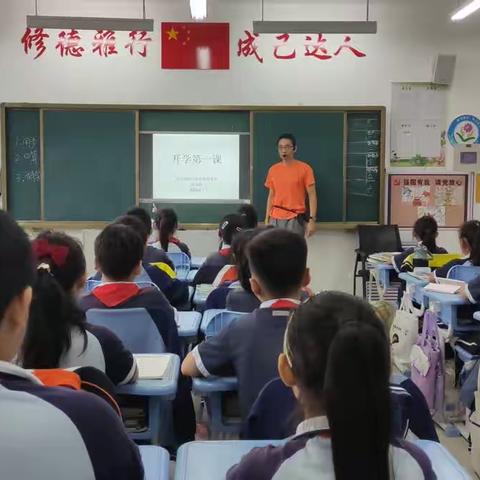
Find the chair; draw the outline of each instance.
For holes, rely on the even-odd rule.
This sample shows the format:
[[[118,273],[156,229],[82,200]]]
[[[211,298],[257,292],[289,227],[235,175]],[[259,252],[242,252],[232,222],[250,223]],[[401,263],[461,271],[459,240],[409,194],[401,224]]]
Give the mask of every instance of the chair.
[[[134,353],[164,353],[166,350],[164,342],[152,318],[144,308],[133,308],[129,309],[93,309],[87,310],[86,315],[87,321],[92,324],[106,327],[116,334],[122,341],[127,349]]]
[[[217,313],[213,316],[208,324],[205,329],[205,338],[207,339],[210,337],[215,336],[224,328],[229,325],[232,321],[245,314],[241,312],[233,312],[225,310]]]
[[[450,270],[449,274],[449,278],[455,280],[459,280],[468,283],[480,276],[480,267],[476,266],[472,266],[456,265]]]
[[[362,290],[363,298],[367,298],[367,282],[370,276],[370,272],[367,268],[366,264],[368,256],[374,253],[383,252],[402,252],[402,247],[398,225],[358,225],[358,232],[359,247],[355,251],[356,257],[354,265],[353,286],[353,294],[356,295],[356,283],[358,278],[362,278]],[[361,263],[361,268],[358,270],[358,263]]]
[[[163,448],[155,446],[139,446],[139,450],[144,468],[145,475],[144,480],[169,480],[169,464],[170,458],[168,452]]]
[[[182,252],[167,252],[168,256],[174,265],[177,275],[178,280],[186,280],[188,276],[191,269],[191,262],[189,256]]]

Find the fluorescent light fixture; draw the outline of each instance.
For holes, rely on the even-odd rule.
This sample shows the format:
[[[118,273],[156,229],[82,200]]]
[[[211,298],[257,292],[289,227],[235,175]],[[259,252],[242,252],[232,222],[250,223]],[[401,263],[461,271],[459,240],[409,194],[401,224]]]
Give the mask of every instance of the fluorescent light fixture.
[[[207,0],[190,0],[190,5],[191,15],[194,20],[202,20],[206,18],[207,18]]]
[[[464,4],[456,10],[454,12],[451,17],[451,21],[460,21],[464,19],[479,9],[480,9],[480,0],[471,0]]]
[[[313,34],[317,33],[332,34],[377,34],[377,22],[373,21],[253,21],[253,29],[255,34],[279,34],[283,33],[296,34]]]
[[[147,31],[152,32],[154,29],[154,19],[111,18],[91,17],[74,17],[29,15],[27,18],[27,27],[34,28],[57,29],[98,30],[127,31]]]

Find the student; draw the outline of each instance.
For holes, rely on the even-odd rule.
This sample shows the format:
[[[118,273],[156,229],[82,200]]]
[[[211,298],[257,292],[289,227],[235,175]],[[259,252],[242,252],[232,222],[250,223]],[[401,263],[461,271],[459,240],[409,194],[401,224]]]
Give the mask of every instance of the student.
[[[188,301],[188,286],[184,283],[176,279],[175,271],[171,269],[168,265],[162,262],[147,265],[143,260],[140,274],[146,274],[147,279],[156,285],[164,294],[172,306],[180,308],[184,306]],[[132,215],[128,215],[117,218],[114,223],[128,226],[135,230],[141,237],[145,247],[148,239],[148,233],[143,224],[138,218]],[[94,279],[101,280],[101,273],[97,272]]]
[[[236,234],[244,229],[245,221],[241,215],[235,214],[229,214],[224,217],[220,223],[218,234],[221,242],[219,250],[208,257],[196,274],[193,280],[193,284],[212,284],[217,276],[221,269],[227,265],[233,265],[233,260],[231,246],[232,241]]]
[[[445,254],[448,252],[443,248],[437,246],[436,241],[438,234],[438,226],[436,221],[431,215],[426,215],[416,220],[413,229],[413,235],[418,244],[417,248],[410,248],[393,258],[393,266],[397,272],[406,271],[412,271],[413,267],[407,259],[420,247],[425,247],[428,251],[429,254]]]
[[[143,468],[137,447],[128,437],[119,418],[105,401],[89,393],[61,388],[47,387],[28,371],[11,363],[18,353],[26,330],[34,276],[32,253],[28,237],[6,212],[0,211],[0,410],[0,434],[1,444],[0,479],[29,479],[38,478],[82,480],[87,478],[101,480],[143,480]]]
[[[189,353],[182,365],[182,373],[189,376],[234,375],[238,376],[240,405],[243,418],[247,416],[259,392],[267,382],[277,376],[276,361],[278,354],[282,351],[283,337],[290,313],[300,304],[301,288],[309,283],[309,273],[306,267],[307,247],[305,239],[296,233],[284,229],[266,230],[251,241],[248,250],[248,255],[252,276],[250,280],[253,292],[262,302],[260,308],[235,320],[218,334],[202,343]]]
[[[34,287],[28,327],[20,356],[22,367],[30,369],[46,369],[91,366],[105,372],[114,384],[125,384],[135,381],[137,374],[137,365],[132,355],[114,333],[104,327],[87,324],[84,313],[76,306],[76,299],[84,289],[86,274],[86,264],[81,245],[74,239],[63,233],[46,232],[39,235],[32,244],[37,266],[37,277]]]
[[[459,259],[455,259],[449,262],[441,268],[435,270],[433,274],[433,279],[442,278],[448,278],[451,270],[454,266],[466,265],[475,266],[480,266],[480,222],[476,220],[472,220],[464,223],[459,230],[459,237],[460,249],[465,258]]]
[[[349,480],[354,478],[384,480],[396,478],[415,479],[436,479],[429,459],[425,453],[413,444],[392,438],[390,391],[389,387],[390,363],[388,340],[383,326],[370,306],[358,298],[339,292],[324,292],[301,306],[294,312],[286,331],[283,351],[278,358],[278,370],[284,383],[292,388],[302,407],[305,420],[298,426],[296,435],[281,446],[254,449],[227,473],[227,480],[240,480],[254,478],[259,480],[282,479],[324,479]]]
[[[260,306],[260,302],[251,290],[250,281],[250,272],[246,250],[248,245],[251,240],[264,231],[264,229],[258,228],[253,230],[245,230],[237,234],[232,242],[232,254],[235,265],[231,267],[235,274],[233,280],[222,284],[210,293],[206,302],[205,309],[222,309],[226,308],[231,311],[250,313]],[[224,274],[228,275],[229,271]],[[222,270],[217,277],[221,274]]]
[[[148,245],[148,239],[152,233],[152,221],[150,216],[146,210],[142,208],[138,207],[133,207],[126,212],[126,215],[133,216],[137,217],[143,224],[147,232],[147,241],[144,254],[143,261],[146,264],[160,263],[164,263],[168,265],[174,271],[174,266],[172,262],[169,258],[164,251],[158,249],[151,245]]]
[[[97,287],[89,294],[81,298],[79,304],[85,312],[92,308],[107,309],[145,308],[157,326],[166,348],[167,352],[181,356],[181,347],[175,317],[175,312],[162,292],[152,287],[139,288],[133,281],[140,271],[144,250],[144,241],[136,231],[127,225],[117,224],[111,224],[100,233],[95,242],[95,251],[96,263],[102,274],[102,280],[103,284]],[[195,429],[195,418],[190,390],[190,383],[180,376],[177,391],[177,395],[173,404],[175,429],[178,443],[193,440]]]
[[[245,229],[253,229],[257,228],[258,224],[258,215],[256,210],[254,206],[250,204],[245,203],[239,207],[238,212],[244,218],[245,222]]]
[[[155,247],[160,248],[165,252],[183,252],[191,259],[191,254],[187,245],[179,240],[175,235],[178,228],[178,217],[173,209],[161,209],[156,213],[155,220],[155,226],[158,233],[158,241],[155,245]]]
[[[154,321],[164,341],[168,352],[180,354],[180,346],[177,327],[175,320],[175,312],[162,292],[152,287],[139,287],[133,281],[141,272],[144,247],[144,240],[132,227],[119,223],[109,225],[100,233],[95,242],[95,253],[96,263],[101,275],[102,284],[97,287],[90,293],[80,298],[79,305],[85,312],[91,308],[146,308]]]

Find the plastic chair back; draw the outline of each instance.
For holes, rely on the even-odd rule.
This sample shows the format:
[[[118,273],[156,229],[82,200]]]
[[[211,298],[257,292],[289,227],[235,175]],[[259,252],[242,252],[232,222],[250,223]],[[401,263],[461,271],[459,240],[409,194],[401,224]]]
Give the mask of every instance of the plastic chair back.
[[[457,265],[452,268],[449,274],[449,278],[451,279],[464,281],[464,282],[468,283],[480,276],[480,267],[476,266]]]
[[[182,276],[182,275],[186,277],[190,271],[191,265],[190,259],[185,253],[181,252],[167,252],[168,256],[174,265],[176,271],[178,276]]]
[[[151,282],[151,278],[150,277],[146,271],[142,266],[140,274],[136,277],[135,277],[134,281],[135,283],[142,282]]]
[[[90,293],[97,287],[103,284],[101,280],[88,279],[86,283],[85,288],[85,293]],[[159,287],[155,284],[149,280],[147,281],[139,281],[135,280],[135,283],[141,288],[145,288],[150,287],[160,291]]]
[[[206,328],[205,333],[205,337],[207,338],[215,336],[224,328],[229,325],[232,321],[241,316],[245,315],[245,313],[227,311],[223,311],[216,314],[211,320]]]
[[[398,225],[359,225],[358,230],[359,250],[367,256],[374,253],[385,252],[402,252],[402,247]]]
[[[106,327],[116,334],[122,341],[127,349],[134,353],[165,353],[166,349],[165,344],[156,325],[146,309],[142,308],[134,308],[130,309],[91,309],[86,312],[87,321],[92,324]]]

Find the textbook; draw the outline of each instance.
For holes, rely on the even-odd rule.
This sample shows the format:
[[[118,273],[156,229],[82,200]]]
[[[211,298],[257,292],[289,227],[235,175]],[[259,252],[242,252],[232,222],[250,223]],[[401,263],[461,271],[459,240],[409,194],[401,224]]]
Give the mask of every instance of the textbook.
[[[149,379],[162,379],[165,375],[169,365],[170,360],[170,356],[160,355],[133,355],[136,361],[138,366],[138,370],[139,374],[138,378],[146,380]]]
[[[446,294],[457,294],[465,284],[464,282],[446,279],[439,279],[440,283],[431,283],[427,285],[423,290],[428,291]],[[447,282],[444,280],[450,280]]]
[[[401,252],[381,252],[373,254],[372,254],[368,256],[367,262],[371,264],[391,264],[392,262],[393,257],[399,254]]]

